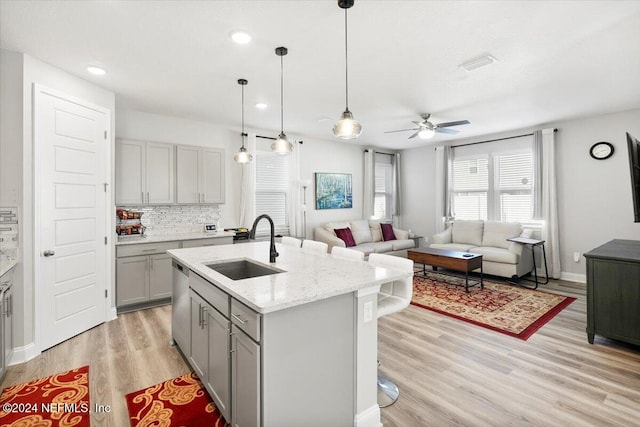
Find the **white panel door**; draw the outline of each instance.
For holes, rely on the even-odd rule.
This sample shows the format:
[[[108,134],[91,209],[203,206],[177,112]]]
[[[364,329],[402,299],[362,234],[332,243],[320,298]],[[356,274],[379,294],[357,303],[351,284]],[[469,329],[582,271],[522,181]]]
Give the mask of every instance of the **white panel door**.
[[[201,195],[199,186],[200,172],[200,154],[201,150],[199,147],[185,146],[178,146],[176,152],[176,169],[177,191],[177,203],[190,203],[188,204],[200,203],[201,199]]]
[[[107,234],[107,194],[104,185],[107,181],[109,112],[36,86],[34,124],[36,234],[35,289],[38,308],[36,315],[39,326],[40,350],[49,348],[105,321],[107,300],[105,293],[108,256],[105,241]]]
[[[224,183],[225,171],[225,161],[224,150],[218,149],[212,149],[202,148],[202,180],[201,191],[203,194],[203,203],[225,203]]]
[[[137,141],[118,140],[116,144],[116,205],[128,205],[132,204],[137,205],[144,203],[145,199],[144,178],[145,143]]]
[[[145,149],[145,169],[146,203],[153,204],[170,204],[175,203],[174,192],[174,144],[154,143],[147,142]]]

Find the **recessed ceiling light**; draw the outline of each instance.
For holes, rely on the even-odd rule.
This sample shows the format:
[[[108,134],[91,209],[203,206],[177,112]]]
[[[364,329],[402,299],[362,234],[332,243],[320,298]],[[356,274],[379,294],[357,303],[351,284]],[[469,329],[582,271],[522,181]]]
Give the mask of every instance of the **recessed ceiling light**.
[[[103,68],[96,66],[87,66],[86,69],[89,72],[94,75],[96,75],[101,76],[106,74],[106,70],[103,69]]]
[[[257,109],[263,110],[267,108],[269,106],[265,103],[256,103],[255,105]]]
[[[496,58],[490,55],[486,55],[481,57],[470,60],[458,66],[465,71],[470,72],[497,62]]]
[[[237,30],[233,30],[230,35],[233,41],[237,43],[238,44],[248,44],[251,40],[251,36],[247,33],[243,31]]]

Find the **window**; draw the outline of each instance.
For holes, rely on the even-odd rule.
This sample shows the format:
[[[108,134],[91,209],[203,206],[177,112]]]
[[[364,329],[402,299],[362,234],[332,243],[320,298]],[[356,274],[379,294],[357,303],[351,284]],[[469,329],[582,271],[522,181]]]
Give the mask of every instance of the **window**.
[[[455,155],[452,166],[452,210],[456,219],[467,220],[481,219],[510,222],[531,223],[533,214],[533,150],[529,139],[514,143],[509,147],[504,144],[492,146],[488,143],[482,154],[476,146],[471,150],[464,150],[464,147],[454,149]]]
[[[393,194],[392,191],[393,186],[392,167],[391,163],[375,163],[375,187],[374,210],[374,217],[377,218],[387,219],[391,218],[391,207]]]
[[[288,202],[289,163],[286,156],[280,156],[269,150],[257,150],[255,159],[256,165],[255,200],[255,212],[256,216],[266,214],[270,216],[274,222],[276,233],[287,235],[289,231]],[[258,228],[258,234],[262,235],[269,232],[269,225],[267,221],[261,221]]]

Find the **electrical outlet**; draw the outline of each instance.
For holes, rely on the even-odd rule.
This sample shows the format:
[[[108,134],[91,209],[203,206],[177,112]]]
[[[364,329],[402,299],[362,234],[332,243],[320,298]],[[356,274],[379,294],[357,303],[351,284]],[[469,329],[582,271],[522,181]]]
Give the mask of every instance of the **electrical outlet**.
[[[580,256],[581,256],[580,252],[574,252],[574,262],[578,263],[579,261],[580,263]]]
[[[372,321],[373,317],[373,306],[371,301],[364,303],[364,315],[363,322],[366,323]]]

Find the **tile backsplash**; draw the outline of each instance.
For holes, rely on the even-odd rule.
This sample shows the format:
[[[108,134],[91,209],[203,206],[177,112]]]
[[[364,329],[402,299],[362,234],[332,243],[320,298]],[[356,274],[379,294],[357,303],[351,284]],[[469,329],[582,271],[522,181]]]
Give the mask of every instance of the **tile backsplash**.
[[[19,241],[18,232],[18,207],[0,207],[0,257],[4,257],[8,259],[15,260],[18,258],[18,245]]]
[[[156,234],[167,234],[181,232],[193,232],[204,231],[204,224],[208,224],[213,223],[219,226],[219,222],[223,206],[207,205],[167,205],[165,206],[118,206],[119,209],[124,209],[142,212],[141,222],[146,227],[145,234],[151,235]]]

